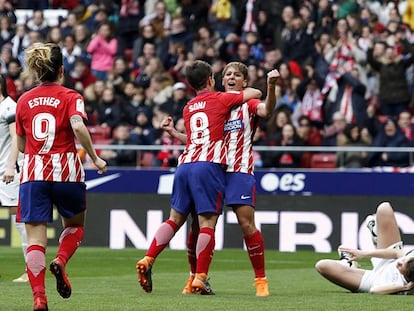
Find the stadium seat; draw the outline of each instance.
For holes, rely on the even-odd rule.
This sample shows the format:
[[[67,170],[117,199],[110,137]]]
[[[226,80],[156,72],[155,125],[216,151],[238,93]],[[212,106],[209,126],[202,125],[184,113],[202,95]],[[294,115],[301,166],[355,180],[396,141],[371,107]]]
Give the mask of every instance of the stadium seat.
[[[109,127],[103,127],[99,125],[94,125],[92,126],[87,126],[88,129],[91,135],[92,139],[93,142],[96,143],[96,140],[104,139],[108,139],[111,138],[111,128]]]
[[[154,156],[153,152],[148,151],[144,152],[146,151],[142,152],[140,156],[139,153],[137,158],[139,163],[140,168],[141,167],[151,167],[153,166]]]
[[[311,168],[326,169],[330,169],[337,168],[336,161],[337,155],[334,153],[317,153],[312,155],[310,166]]]

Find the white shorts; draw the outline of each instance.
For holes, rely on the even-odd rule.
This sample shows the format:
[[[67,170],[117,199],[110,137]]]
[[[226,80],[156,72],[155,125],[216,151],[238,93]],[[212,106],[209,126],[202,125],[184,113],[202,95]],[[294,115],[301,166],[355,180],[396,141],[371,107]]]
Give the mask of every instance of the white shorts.
[[[365,271],[358,289],[358,292],[362,292],[366,293],[371,291],[370,290],[373,286],[376,283],[380,280],[384,273],[383,273],[387,268],[389,264],[395,265],[395,259],[370,258],[374,269]],[[403,242],[401,241],[389,246],[388,248],[393,249],[403,249]]]
[[[19,193],[19,182],[20,177],[17,173],[15,176],[13,181],[7,184],[4,182],[0,180],[0,200],[1,206],[6,207],[11,207],[16,206],[18,205]]]

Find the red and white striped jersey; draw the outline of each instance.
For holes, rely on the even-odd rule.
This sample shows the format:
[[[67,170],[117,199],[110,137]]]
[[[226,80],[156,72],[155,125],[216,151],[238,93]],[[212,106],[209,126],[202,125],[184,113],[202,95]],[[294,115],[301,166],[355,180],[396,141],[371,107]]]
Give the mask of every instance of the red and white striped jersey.
[[[21,183],[32,181],[79,182],[84,181],[84,171],[75,146],[75,137],[70,122],[70,118],[75,115],[80,115],[85,121],[87,118],[84,108],[83,97],[77,92],[57,84],[45,84],[34,88],[21,96],[18,101],[16,112],[16,132],[18,136],[26,137],[26,141],[23,166],[21,176]]]
[[[227,146],[227,172],[237,172],[253,174],[254,170],[253,147],[252,148],[253,137],[258,124],[259,117],[257,115],[257,107],[261,102],[260,100],[252,99],[245,103],[232,109],[229,117],[225,124],[225,143]]]
[[[205,161],[223,164],[226,164],[226,153],[227,149],[224,143],[224,125],[231,108],[242,103],[243,99],[243,92],[214,92],[206,91],[199,94],[188,102],[183,111],[183,115],[187,136],[187,141],[185,149],[179,158],[179,164],[192,162]]]

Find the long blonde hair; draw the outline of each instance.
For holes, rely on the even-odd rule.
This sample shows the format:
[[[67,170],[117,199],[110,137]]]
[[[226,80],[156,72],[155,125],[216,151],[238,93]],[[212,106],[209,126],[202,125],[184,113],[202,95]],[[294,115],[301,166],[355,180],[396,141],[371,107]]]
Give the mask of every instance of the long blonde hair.
[[[25,51],[25,55],[26,71],[29,71],[30,74],[34,75],[35,79],[44,82],[53,82],[57,81],[60,77],[60,69],[63,64],[63,59],[60,47],[58,45],[51,43],[44,44],[42,43],[34,43]]]

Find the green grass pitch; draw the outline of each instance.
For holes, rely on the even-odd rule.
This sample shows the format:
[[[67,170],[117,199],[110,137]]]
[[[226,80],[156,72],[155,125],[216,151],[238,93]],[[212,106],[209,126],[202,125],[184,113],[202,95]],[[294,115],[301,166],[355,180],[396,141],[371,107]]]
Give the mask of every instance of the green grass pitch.
[[[135,249],[115,250],[81,246],[66,268],[72,285],[72,296],[68,299],[62,299],[55,290],[55,280],[47,270],[46,282],[49,310],[68,310],[72,311],[97,310],[175,310],[253,310],[342,310],[413,310],[414,296],[376,296],[368,294],[352,294],[323,280],[314,269],[315,262],[322,258],[336,258],[336,254],[319,254],[308,250],[294,253],[282,253],[275,251],[266,251],[266,267],[271,295],[270,297],[255,297],[255,289],[253,285],[253,274],[246,252],[239,250],[228,250],[216,251],[210,270],[210,282],[217,296],[182,295],[181,291],[188,276],[186,252],[165,250],[158,258],[153,268],[153,292],[149,295],[141,289],[137,281],[135,266],[136,260],[144,256],[144,251]],[[20,248],[0,247],[0,310],[32,310],[32,298],[29,284],[13,283],[12,279],[23,273],[23,261]],[[47,254],[47,262],[53,258],[56,248],[50,247]],[[361,264],[368,265],[368,261]]]

